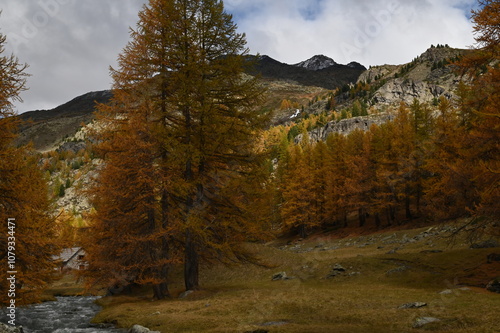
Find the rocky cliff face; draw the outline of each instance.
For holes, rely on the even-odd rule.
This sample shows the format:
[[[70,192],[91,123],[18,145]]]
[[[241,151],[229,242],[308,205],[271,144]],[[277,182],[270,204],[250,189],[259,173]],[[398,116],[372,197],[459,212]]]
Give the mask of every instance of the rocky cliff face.
[[[415,98],[421,102],[431,102],[436,98],[443,96],[449,99],[454,98],[454,91],[458,82],[459,81],[445,82],[439,85],[428,82],[409,79],[398,78],[390,81],[381,87],[374,96],[373,101],[376,104],[394,104],[404,102],[410,105]]]
[[[432,47],[409,63],[404,65],[385,65],[372,67],[359,76],[358,82],[371,82],[380,85],[370,102],[375,105],[380,104],[386,105],[395,104],[402,102],[411,103],[415,98],[422,102],[430,102],[442,96],[451,99],[455,97],[455,91],[460,79],[455,73],[452,63],[467,51],[459,49],[455,49],[445,46],[439,46],[437,47]]]
[[[375,115],[360,117],[356,117],[348,119],[344,119],[339,121],[334,121],[328,122],[325,126],[314,129],[308,133],[312,141],[322,141],[326,140],[329,135],[333,133],[338,133],[343,135],[347,135],[357,129],[365,131],[369,130],[372,125],[380,125],[394,119],[394,116],[389,114],[385,114],[381,115]],[[301,134],[295,138],[296,143],[301,141],[303,139],[303,135]]]

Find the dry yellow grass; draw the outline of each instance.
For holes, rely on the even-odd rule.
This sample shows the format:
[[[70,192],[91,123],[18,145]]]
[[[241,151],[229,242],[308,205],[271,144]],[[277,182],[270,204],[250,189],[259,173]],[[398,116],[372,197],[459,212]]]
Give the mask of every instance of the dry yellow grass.
[[[500,295],[477,288],[460,289],[462,281],[479,281],[481,276],[473,276],[479,267],[486,267],[500,275],[498,263],[486,265],[486,255],[496,249],[472,250],[459,238],[455,247],[450,247],[448,239],[432,237],[432,248],[428,242],[430,238],[401,246],[397,244],[385,244],[381,240],[393,233],[377,235],[377,240],[367,245],[363,245],[368,237],[339,240],[316,237],[302,244],[300,249],[310,249],[320,244],[324,247],[340,247],[323,251],[319,247],[304,253],[295,253],[290,246],[279,249],[276,244],[260,245],[251,245],[272,268],[252,266],[226,267],[205,267],[202,272],[201,282],[204,289],[181,300],[176,298],[163,301],[152,301],[150,291],[137,291],[135,295],[105,298],[100,301],[104,308],[94,321],[115,323],[121,327],[128,327],[138,324],[163,332],[278,332],[413,332],[417,331],[450,332],[498,332],[498,311],[500,307]],[[418,317],[436,317],[442,321],[415,330],[412,326]],[[347,274],[329,279],[325,278],[336,262],[346,268]],[[411,302],[426,302],[428,306],[418,309],[397,309],[400,305]],[[396,232],[395,239],[401,239],[405,233],[409,239],[426,229]],[[283,271],[293,279],[282,281],[271,281],[272,274]],[[183,291],[181,285],[175,283],[172,287],[175,296]],[[437,253],[420,253],[430,249],[444,251]],[[402,247],[392,255],[386,252],[396,247]],[[439,294],[445,289],[451,289],[451,294]]]

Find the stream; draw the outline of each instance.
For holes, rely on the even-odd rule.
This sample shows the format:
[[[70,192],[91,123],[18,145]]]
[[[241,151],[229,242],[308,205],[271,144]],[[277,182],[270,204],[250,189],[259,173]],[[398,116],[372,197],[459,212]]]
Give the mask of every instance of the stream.
[[[16,324],[22,326],[24,333],[120,333],[126,332],[126,330],[111,328],[103,328],[90,323],[91,319],[99,312],[100,308],[94,301],[99,297],[57,297],[57,301],[47,302],[16,309]],[[1,321],[4,322],[5,314]]]

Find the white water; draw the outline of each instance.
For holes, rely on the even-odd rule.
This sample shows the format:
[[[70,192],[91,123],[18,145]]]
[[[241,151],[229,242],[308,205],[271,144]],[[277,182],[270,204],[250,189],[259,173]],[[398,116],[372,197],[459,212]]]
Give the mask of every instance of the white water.
[[[57,301],[43,303],[16,309],[16,324],[23,326],[24,333],[110,333],[127,332],[124,330],[109,328],[102,328],[89,323],[101,308],[93,302],[99,297],[57,297]]]

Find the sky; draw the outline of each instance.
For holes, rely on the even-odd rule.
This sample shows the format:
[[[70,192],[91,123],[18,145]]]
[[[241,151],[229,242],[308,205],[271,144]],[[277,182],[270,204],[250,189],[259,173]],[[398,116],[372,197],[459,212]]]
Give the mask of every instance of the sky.
[[[385,64],[400,64],[409,62],[433,44],[448,44],[453,47],[466,48],[474,44],[470,12],[476,5],[476,0],[224,0],[225,10],[232,14],[240,32],[245,32],[250,53],[266,55],[285,63],[294,64],[318,54],[324,54],[343,64],[356,61],[366,66]],[[20,62],[29,64],[28,91],[21,93],[22,103],[14,103],[18,112],[53,108],[87,92],[109,89],[112,83],[109,74],[109,66],[116,67],[116,59],[129,40],[130,27],[135,27],[138,13],[147,0],[0,0],[0,32],[7,36],[6,55],[15,54]]]

